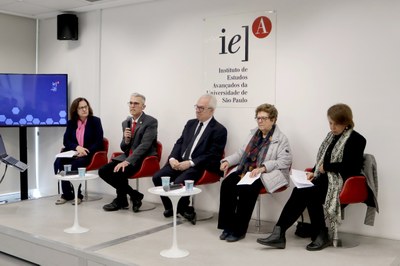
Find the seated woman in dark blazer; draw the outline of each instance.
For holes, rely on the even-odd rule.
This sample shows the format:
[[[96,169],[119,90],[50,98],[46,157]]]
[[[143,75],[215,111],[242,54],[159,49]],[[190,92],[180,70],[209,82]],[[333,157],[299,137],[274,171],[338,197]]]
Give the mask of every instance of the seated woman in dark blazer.
[[[332,230],[341,220],[341,216],[339,196],[343,183],[349,176],[360,175],[363,165],[363,156],[366,143],[365,138],[353,129],[354,125],[352,113],[350,107],[344,104],[337,104],[330,107],[327,112],[328,122],[329,120],[330,131],[321,145],[318,152],[316,163],[312,172],[307,174],[308,179],[314,183],[314,186],[307,188],[294,188],[290,197],[283,209],[279,219],[270,237],[257,239],[257,243],[278,248],[285,248],[286,243],[285,234],[286,230],[296,221],[307,207],[310,218],[312,229],[314,233],[312,237],[313,241],[305,248],[310,251],[320,250],[330,245],[331,243],[325,221],[324,210],[326,214]]]
[[[64,151],[68,151],[73,150],[77,152],[76,157],[70,158],[57,158],[54,163],[54,170],[56,174],[64,169],[64,165],[71,164],[71,170],[77,170],[77,168],[89,165],[94,154],[94,153],[103,149],[103,130],[100,118],[93,116],[93,111],[87,99],[80,97],[72,102],[69,112],[70,114],[70,119],[67,124],[67,127],[63,139]],[[62,187],[62,193],[61,198],[57,200],[55,204],[58,205],[63,204],[70,200],[74,200],[74,190],[70,181],[61,181]],[[79,186],[78,197],[78,203],[81,203],[83,196],[81,192],[81,186]]]

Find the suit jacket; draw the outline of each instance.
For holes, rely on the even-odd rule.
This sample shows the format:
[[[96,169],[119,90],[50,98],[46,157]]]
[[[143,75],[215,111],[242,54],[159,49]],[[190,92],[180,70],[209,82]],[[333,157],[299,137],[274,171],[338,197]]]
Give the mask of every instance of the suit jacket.
[[[196,169],[202,170],[206,169],[218,173],[220,161],[223,155],[227,139],[227,129],[213,117],[210,121],[205,129],[191,155],[194,164]],[[186,124],[180,137],[176,142],[169,157],[177,159],[179,161],[183,160],[182,156],[195,133],[196,128],[199,122],[197,119],[191,119]]]
[[[128,161],[131,165],[141,164],[145,157],[153,155],[157,155],[157,134],[158,122],[153,116],[147,115],[143,112],[137,123],[136,127],[130,142],[126,144],[123,136],[120,145],[121,150],[124,152],[123,154],[114,158],[114,160],[121,161]],[[132,118],[128,117],[127,119],[122,122],[122,131],[124,132],[125,128],[130,127]],[[130,156],[129,154],[131,148],[133,152]]]
[[[84,134],[84,147],[89,150],[89,157],[93,156],[95,152],[103,150],[103,130],[100,118],[93,116],[88,116]],[[63,143],[65,151],[71,150],[75,150],[78,145],[79,145],[76,136],[77,124],[77,120],[69,120],[67,124],[66,130],[64,134]]]

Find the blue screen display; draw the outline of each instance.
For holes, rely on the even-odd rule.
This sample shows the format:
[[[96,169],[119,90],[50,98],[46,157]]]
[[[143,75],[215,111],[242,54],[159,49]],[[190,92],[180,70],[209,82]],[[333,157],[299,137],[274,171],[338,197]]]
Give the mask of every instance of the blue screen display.
[[[0,127],[18,127],[47,126],[66,126],[68,118],[68,74],[0,74]]]

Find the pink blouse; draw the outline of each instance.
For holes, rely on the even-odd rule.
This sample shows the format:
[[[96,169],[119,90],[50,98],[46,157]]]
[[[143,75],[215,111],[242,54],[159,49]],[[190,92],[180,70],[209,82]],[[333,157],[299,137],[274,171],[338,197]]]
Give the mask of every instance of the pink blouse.
[[[79,146],[84,147],[84,136],[86,124],[87,120],[86,119],[83,123],[81,120],[78,120],[78,126],[76,132],[76,136]]]

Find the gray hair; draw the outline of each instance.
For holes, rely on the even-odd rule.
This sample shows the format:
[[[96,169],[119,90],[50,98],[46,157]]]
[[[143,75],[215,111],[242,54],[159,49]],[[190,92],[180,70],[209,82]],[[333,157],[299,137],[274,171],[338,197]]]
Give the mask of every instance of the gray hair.
[[[200,97],[202,98],[208,98],[209,100],[209,104],[208,104],[209,106],[207,107],[213,108],[211,109],[215,110],[217,106],[217,100],[215,96],[210,94],[205,94]]]
[[[137,92],[133,93],[132,92],[131,97],[138,97],[142,98],[143,102],[143,104],[145,104],[146,98],[145,96],[139,93],[135,93]]]

